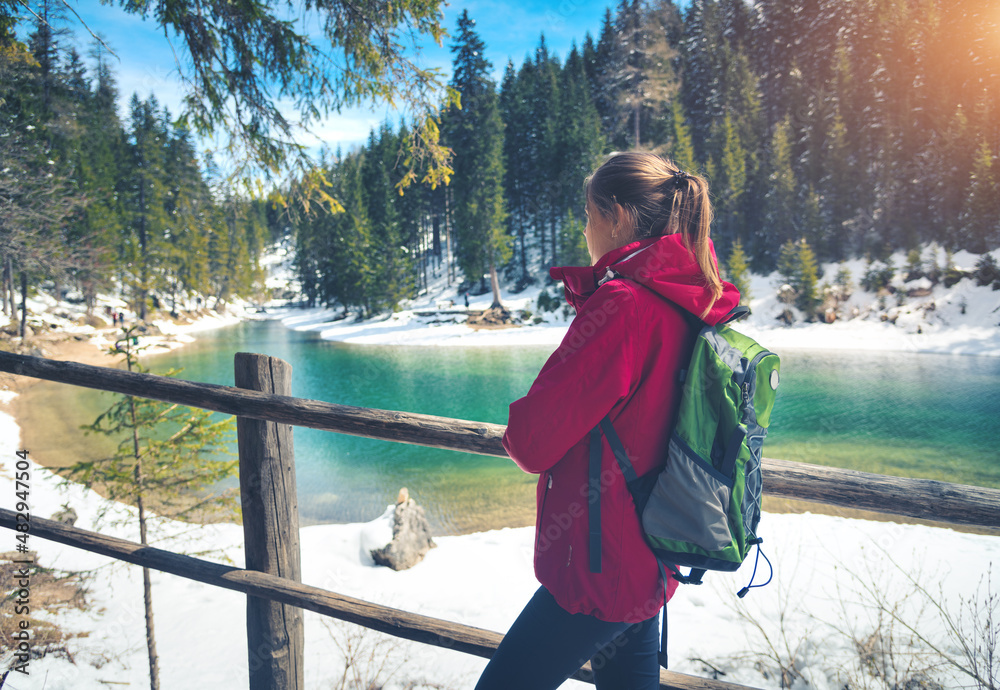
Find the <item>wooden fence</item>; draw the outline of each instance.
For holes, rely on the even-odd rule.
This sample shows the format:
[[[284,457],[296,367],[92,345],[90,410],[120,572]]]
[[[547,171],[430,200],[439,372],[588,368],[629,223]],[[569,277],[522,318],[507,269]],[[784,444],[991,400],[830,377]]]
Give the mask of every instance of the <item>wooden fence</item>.
[[[190,382],[166,377],[0,352],[0,371],[52,381],[208,409],[237,416],[241,493],[244,521],[246,569],[226,566],[32,517],[32,535],[248,595],[247,624],[251,690],[300,689],[303,681],[302,608],[406,639],[489,658],[503,636],[497,633],[382,606],[302,584],[298,542],[298,522],[291,426],[304,426],[367,437],[494,456],[507,457],[501,443],[504,426],[434,416],[347,406],[291,397],[289,364],[265,355],[237,353],[235,387]],[[971,526],[1000,528],[1000,491],[929,480],[899,478],[766,458],[762,464],[767,495],[814,501],[831,505]],[[662,670],[661,688],[723,690],[742,686]],[[16,529],[16,514],[0,507],[0,526]],[[589,664],[573,677],[592,682]]]

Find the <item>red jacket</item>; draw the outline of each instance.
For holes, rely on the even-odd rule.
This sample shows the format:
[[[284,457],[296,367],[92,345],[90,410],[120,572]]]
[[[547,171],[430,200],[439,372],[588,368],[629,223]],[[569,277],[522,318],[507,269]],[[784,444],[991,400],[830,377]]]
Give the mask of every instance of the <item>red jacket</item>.
[[[570,613],[586,613],[605,621],[633,623],[653,617],[665,601],[656,561],[641,532],[637,513],[613,454],[602,435],[602,573],[589,572],[587,493],[590,430],[608,413],[639,476],[663,463],[680,394],[677,374],[689,357],[695,333],[681,309],[700,316],[712,298],[693,255],[685,248],[678,234],[644,239],[608,253],[593,267],[552,268],[551,276],[564,282],[567,300],[578,312],[560,346],[548,359],[526,396],[512,403],[503,443],[512,459],[526,472],[539,473],[535,549],[535,576]],[[714,325],[739,302],[737,288],[724,282],[724,293],[702,320]],[[610,265],[625,278],[597,285]],[[668,580],[668,599],[678,583]]]

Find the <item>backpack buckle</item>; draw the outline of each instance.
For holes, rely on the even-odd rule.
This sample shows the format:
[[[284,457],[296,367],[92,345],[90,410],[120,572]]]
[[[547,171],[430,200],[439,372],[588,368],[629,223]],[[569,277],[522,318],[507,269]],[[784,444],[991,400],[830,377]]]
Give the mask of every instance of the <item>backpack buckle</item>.
[[[706,571],[703,569],[691,568],[691,569],[688,575],[683,575],[678,568],[672,568],[672,575],[674,579],[683,584],[701,585],[703,582],[702,578]]]

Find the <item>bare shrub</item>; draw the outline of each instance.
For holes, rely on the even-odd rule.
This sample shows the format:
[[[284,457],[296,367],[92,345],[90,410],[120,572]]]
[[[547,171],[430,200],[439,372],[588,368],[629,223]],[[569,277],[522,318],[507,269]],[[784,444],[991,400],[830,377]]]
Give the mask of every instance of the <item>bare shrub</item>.
[[[906,585],[905,589],[894,588],[872,571],[862,574],[847,570],[852,582],[857,583],[861,606],[868,612],[868,619],[856,625],[846,609],[846,599],[841,592],[841,624],[830,624],[849,638],[857,651],[858,665],[844,674],[845,687],[850,689],[873,688],[889,690],[938,690],[943,687],[969,687],[984,690],[1000,690],[1000,657],[997,650],[1000,637],[1000,597],[992,591],[989,568],[971,597],[959,596],[957,605],[952,604],[944,593],[941,577],[924,575],[904,568],[884,550],[880,552],[888,567],[883,575],[901,575]],[[938,582],[935,592],[928,588],[927,582]]]
[[[342,621],[323,618],[321,623],[344,658],[344,667],[340,679],[331,687],[335,690],[381,690],[393,677],[397,675],[408,661],[402,642],[395,638],[364,627]]]

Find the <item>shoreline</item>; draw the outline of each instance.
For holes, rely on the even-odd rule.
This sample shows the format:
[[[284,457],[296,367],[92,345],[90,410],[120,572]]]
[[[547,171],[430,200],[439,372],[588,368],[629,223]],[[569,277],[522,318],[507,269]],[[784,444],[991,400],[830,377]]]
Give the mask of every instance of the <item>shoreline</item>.
[[[558,347],[569,325],[556,324],[534,325],[517,325],[503,329],[481,329],[459,322],[444,324],[435,323],[407,312],[379,318],[353,321],[325,319],[332,310],[315,306],[311,308],[290,308],[275,312],[267,318],[278,321],[291,330],[318,333],[321,340],[356,345],[374,345],[418,347]],[[762,326],[757,319],[735,325],[736,329],[774,350],[860,352],[876,351],[921,354],[1000,357],[1000,329],[991,327],[943,329],[933,333],[908,333],[890,324],[851,320],[831,324],[807,323],[784,327]]]
[[[886,296],[856,290],[840,307],[842,314],[834,323],[806,322],[798,311],[779,302],[774,289],[775,274],[768,276],[753,276],[749,303],[751,315],[733,327],[773,350],[889,351],[902,353],[968,355],[1000,357],[1000,293],[966,278],[949,287],[938,285],[922,296],[907,297],[907,284],[898,284],[894,306],[886,306]],[[464,311],[475,312],[489,308],[493,298],[488,294],[471,297],[465,311],[456,288],[439,285],[435,289],[403,304],[397,312],[367,319],[343,318],[341,308],[271,306],[266,313],[251,317],[278,320],[289,329],[317,334],[320,339],[359,345],[379,345],[456,347],[498,347],[543,346],[557,348],[573,320],[562,300],[560,288],[538,285],[516,294],[501,289],[503,304],[521,323],[507,329],[479,329],[466,325]],[[536,312],[542,290],[559,304],[555,311]],[[784,313],[792,312],[796,320],[790,325],[779,325]],[[839,265],[826,266],[826,274],[832,274]],[[850,267],[856,273],[861,273],[860,261]]]
[[[194,341],[193,333],[235,324],[243,320],[280,320],[285,327],[294,328],[294,323],[315,323],[314,318],[330,310],[273,309],[272,313],[260,314],[245,313],[220,317],[209,314],[185,324],[176,324],[171,329],[163,320],[155,322],[162,335],[141,336],[140,345],[156,348],[142,354],[146,357],[172,350]],[[70,360],[97,366],[119,366],[123,358],[110,356],[104,349],[112,342],[116,329],[103,328],[86,337],[80,334],[50,332],[44,336],[34,336],[27,346],[40,349],[43,356],[62,361]],[[19,394],[11,399],[0,398],[0,411],[7,411],[15,420],[25,447],[40,447],[38,439],[51,438],[52,430],[44,407],[38,405],[35,386],[40,380],[6,375],[0,382]],[[831,515],[880,522],[942,526],[973,533],[1000,535],[1000,530],[978,530],[929,521],[913,520],[876,512],[847,510],[816,503],[764,497],[765,510],[774,513]],[[519,329],[477,331],[463,324],[453,324],[458,328],[475,334],[477,344],[494,344],[498,346],[510,346],[508,334]],[[510,524],[484,524],[473,530],[462,530],[460,534],[480,532],[484,530],[521,527],[525,522],[518,520]],[[353,324],[343,324],[343,328],[376,326],[393,320],[384,318]],[[560,337],[565,329],[548,326],[533,330]],[[56,472],[69,462],[47,462],[43,460],[42,465]],[[439,328],[429,324],[426,329],[439,338]],[[205,524],[220,521],[209,516],[200,516]],[[504,343],[480,342],[490,339],[508,341]],[[765,339],[747,327],[746,333]],[[825,324],[814,324],[815,328],[832,328]],[[474,344],[463,337],[464,342],[451,344]],[[807,347],[802,350],[821,350],[816,347]],[[532,342],[525,344],[538,345],[543,343]],[[412,327],[404,330],[413,333]],[[347,523],[321,523],[326,524],[351,524]]]
[[[797,308],[778,302],[777,289],[784,281],[778,273],[750,275],[748,302],[753,314],[735,328],[772,349],[863,351],[875,350],[927,354],[955,354],[1000,357],[1000,292],[977,284],[970,272],[981,256],[963,251],[953,254],[951,261],[969,274],[952,285],[932,284],[925,278],[907,282],[903,271],[898,271],[887,288],[869,293],[859,286],[870,266],[859,258],[819,266],[818,288],[836,284],[842,271],[849,273],[847,296],[836,302],[834,323],[806,322]],[[291,329],[316,333],[321,339],[345,343],[417,346],[545,346],[556,349],[573,318],[563,300],[561,288],[542,279],[518,294],[501,287],[503,305],[522,323],[521,327],[498,330],[474,330],[464,325],[465,312],[483,311],[492,305],[492,294],[474,295],[462,293],[442,275],[434,275],[427,289],[415,298],[402,301],[397,312],[363,320],[337,318],[344,312],[341,308],[314,307],[306,309],[270,306],[267,314],[254,317],[277,319]],[[906,266],[908,256],[898,251],[891,258],[894,266]],[[924,252],[941,260],[944,251],[932,243]],[[545,290],[547,305],[555,305],[554,311],[542,311],[538,297]],[[286,267],[285,288],[293,284],[291,269]],[[789,313],[795,321],[791,326],[779,325]],[[1000,249],[992,255],[1000,260]]]

